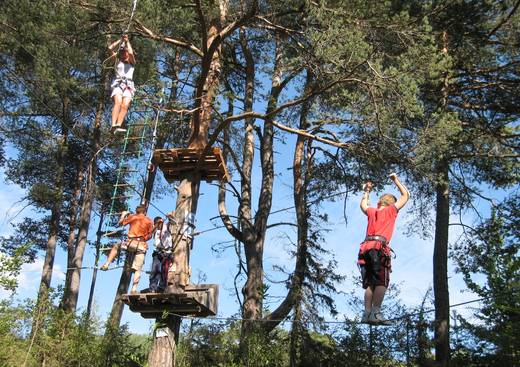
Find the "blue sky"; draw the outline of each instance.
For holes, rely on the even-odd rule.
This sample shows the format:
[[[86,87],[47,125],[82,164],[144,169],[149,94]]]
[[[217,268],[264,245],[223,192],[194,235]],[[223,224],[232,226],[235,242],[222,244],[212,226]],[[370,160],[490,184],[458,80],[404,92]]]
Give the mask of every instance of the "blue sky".
[[[351,280],[358,272],[356,263],[358,246],[364,237],[366,225],[366,218],[359,209],[360,192],[349,195],[346,207],[348,225],[345,225],[343,210],[343,195],[322,205],[322,210],[328,213],[330,221],[323,246],[333,254],[338,263],[337,271],[348,278],[338,286],[338,290],[348,293],[354,288],[359,298],[364,293]],[[408,217],[407,206],[400,213],[391,244],[398,255],[393,261],[392,282],[399,284],[401,289],[400,298],[405,305],[412,306],[419,304],[432,283],[432,265],[433,239],[422,239],[418,236],[407,237],[403,235]],[[193,269],[192,282],[196,283],[199,276],[204,275],[207,283],[219,284],[219,317],[235,316],[239,311],[233,284],[237,262],[234,249],[229,248],[218,254],[211,250],[212,245],[233,239],[222,227],[196,237],[190,263]],[[285,266],[288,271],[294,268],[290,242],[280,234],[284,232],[294,239],[295,232],[293,227],[275,227],[267,235],[264,258],[265,272],[270,280],[284,279],[284,275],[272,270],[275,265]],[[276,176],[272,211],[292,206],[292,171],[288,170],[292,165],[292,144],[295,137],[287,136],[285,147],[275,155]],[[24,204],[19,202],[24,192],[17,187],[0,182],[0,235],[10,235],[12,217]],[[121,269],[99,273],[95,292],[95,313],[104,319],[110,311]],[[210,218],[218,216],[216,186],[202,183],[197,216],[197,232],[213,228]],[[41,276],[42,256],[33,264],[25,265],[19,277],[20,286],[15,297],[19,299],[35,297]],[[478,298],[467,291],[460,275],[456,274],[451,263],[449,268],[450,284],[450,298],[452,304]],[[176,201],[173,186],[166,185],[170,190],[160,199],[154,201],[148,216],[153,217],[173,210]],[[125,308],[122,323],[128,323],[130,331],[147,334],[154,322],[142,318]],[[63,283],[66,264],[66,253],[60,248],[57,254],[52,282],[53,286]],[[86,307],[92,272],[88,269],[82,272],[79,307],[83,311]],[[342,320],[344,316],[350,318],[357,314],[348,307],[346,295],[340,293],[335,298],[339,313],[337,319]],[[268,293],[274,297],[268,300],[271,309],[275,308],[281,297],[286,294],[286,290],[278,285],[272,285]],[[281,221],[294,221],[294,210],[288,210],[270,216],[270,223]],[[94,262],[94,249],[90,246],[85,253],[84,266],[92,266]],[[453,242],[460,233],[459,227],[450,227],[450,238]],[[148,284],[148,275],[144,274],[138,289],[146,288]],[[26,209],[13,222],[31,214],[30,209]],[[145,270],[149,268],[151,261],[151,250],[146,257]],[[229,197],[229,213],[234,213],[236,206]],[[94,216],[90,234],[91,239],[94,234],[97,224]],[[398,194],[398,189],[389,185],[384,191]],[[380,192],[374,192],[370,202],[375,203]],[[467,314],[470,310],[458,309],[458,313]],[[7,292],[0,292],[0,298],[8,297]],[[465,222],[472,223],[472,217],[465,217]],[[259,168],[256,164],[254,178],[258,175]],[[212,222],[221,226],[220,218]],[[325,315],[326,319],[332,320],[331,315]],[[165,179],[159,174],[162,184]],[[135,207],[135,202],[129,206]]]

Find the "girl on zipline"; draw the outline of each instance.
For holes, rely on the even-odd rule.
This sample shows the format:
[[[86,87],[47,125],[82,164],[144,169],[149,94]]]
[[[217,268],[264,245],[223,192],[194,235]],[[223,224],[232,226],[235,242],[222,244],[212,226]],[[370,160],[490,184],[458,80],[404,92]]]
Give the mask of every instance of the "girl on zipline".
[[[118,61],[116,65],[116,76],[111,86],[112,90],[111,96],[114,102],[112,113],[112,122],[111,124],[113,133],[123,133],[127,130],[122,126],[135,91],[133,77],[135,61],[134,52],[128,37],[125,33],[121,39],[114,42],[108,47],[111,54],[110,58],[118,57]],[[119,45],[118,53],[113,50]]]

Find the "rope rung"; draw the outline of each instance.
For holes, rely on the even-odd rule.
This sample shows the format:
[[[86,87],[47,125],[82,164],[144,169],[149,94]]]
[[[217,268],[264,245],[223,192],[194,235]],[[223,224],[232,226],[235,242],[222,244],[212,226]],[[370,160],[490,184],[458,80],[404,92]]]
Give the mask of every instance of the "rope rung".
[[[121,196],[114,196],[110,199],[112,200],[121,199],[127,199],[133,197],[131,196],[127,196],[123,195]]]

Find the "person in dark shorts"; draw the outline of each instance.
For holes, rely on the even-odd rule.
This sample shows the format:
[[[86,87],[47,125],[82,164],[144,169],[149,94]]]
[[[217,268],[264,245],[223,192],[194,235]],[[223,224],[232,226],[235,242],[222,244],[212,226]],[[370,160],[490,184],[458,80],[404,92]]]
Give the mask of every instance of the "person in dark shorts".
[[[381,307],[390,278],[391,265],[390,248],[389,243],[392,236],[399,209],[403,207],[409,199],[410,195],[406,187],[401,183],[396,174],[392,173],[389,177],[400,191],[401,195],[399,199],[390,194],[385,194],[380,197],[376,208],[369,206],[369,195],[374,185],[369,181],[364,186],[364,193],[360,205],[362,212],[367,216],[368,222],[365,241],[360,245],[358,258],[362,279],[362,285],[365,290],[364,299],[364,311],[361,322],[365,323],[386,325],[390,322],[385,320],[381,311]]]

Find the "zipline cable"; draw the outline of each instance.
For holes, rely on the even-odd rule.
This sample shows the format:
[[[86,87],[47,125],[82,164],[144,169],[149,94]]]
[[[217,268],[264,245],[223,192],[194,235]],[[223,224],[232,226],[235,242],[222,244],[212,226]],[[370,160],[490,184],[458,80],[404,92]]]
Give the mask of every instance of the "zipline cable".
[[[274,323],[274,322],[282,324],[287,323],[292,323],[293,321],[286,318],[282,319],[248,319],[236,317],[229,317],[215,316],[213,317],[207,317],[203,320],[227,321],[231,321],[269,323]],[[434,312],[436,309],[430,309],[419,312],[407,313],[399,317],[386,320],[389,321],[396,321],[408,318],[409,317]],[[492,298],[496,298],[496,296],[489,296],[458,303],[449,306],[449,308],[454,308],[470,304],[484,301]],[[370,325],[359,321],[346,319],[342,321],[332,320],[327,320],[321,321],[321,323],[328,324],[361,324]],[[192,316],[176,314],[171,312],[167,314],[186,319],[200,319],[200,318]],[[520,288],[513,288],[509,293],[511,294],[519,291]],[[390,327],[395,325],[379,325],[382,327]],[[378,326],[376,323],[372,326]]]

